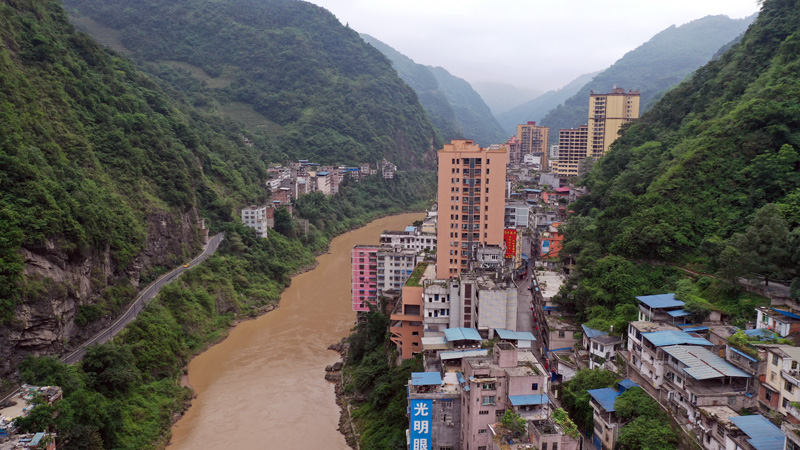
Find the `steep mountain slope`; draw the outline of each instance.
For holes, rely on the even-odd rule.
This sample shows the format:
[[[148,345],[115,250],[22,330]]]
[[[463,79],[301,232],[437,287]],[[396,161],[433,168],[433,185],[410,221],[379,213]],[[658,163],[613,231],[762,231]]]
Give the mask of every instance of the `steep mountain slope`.
[[[740,276],[768,278],[797,276],[800,250],[800,103],[800,0],[766,0],[759,16],[738,44],[665,95],[642,119],[628,128],[606,156],[595,165],[585,181],[590,193],[575,204],[576,214],[568,226],[566,253],[578,261],[578,275],[566,298],[583,311],[602,297],[595,288],[587,288],[611,257],[697,263],[704,270],[734,281]],[[611,296],[606,298],[625,302],[625,298]]]
[[[432,149],[441,142],[414,93],[394,72],[389,61],[326,10],[310,3],[290,0],[182,0],[167,2],[147,0],[133,2],[121,0],[69,0],[64,5],[118,33],[120,42],[138,59],[179,65],[215,80],[228,79],[229,83],[208,84],[212,98],[225,108],[245,104],[270,121],[267,133],[271,143],[291,158],[312,158],[322,162],[374,162],[385,156],[402,167],[416,167],[433,163]]]
[[[614,85],[627,89],[641,90],[641,104],[645,110],[650,102],[661,93],[678,83],[694,70],[709,61],[715,52],[741,34],[753,21],[753,17],[735,20],[724,16],[708,16],[677,27],[673,26],[657,34],[647,42],[626,54],[613,65],[596,76],[573,96],[542,118],[541,123],[555,130],[573,127],[587,123],[588,113],[588,98],[591,91],[600,92],[609,92]],[[558,138],[558,133],[550,132],[551,140]]]
[[[541,121],[546,114],[576,94],[600,72],[595,72],[586,74],[580,76],[558,90],[549,91],[523,104],[496,115],[497,118],[504,130],[512,134],[516,134],[516,125],[525,123],[528,121]]]
[[[508,138],[484,101],[466,81],[451,74],[443,68],[417,64],[412,60],[384,43],[366,34],[361,34],[364,40],[379,50],[391,61],[399,76],[414,89],[434,124],[439,130],[445,140],[464,138],[474,139],[484,146],[504,142]]]
[[[75,33],[56,1],[0,1],[0,198],[0,375],[8,373],[17,356],[29,352],[55,353],[106,323],[130,300],[142,275],[151,274],[156,267],[174,265],[199,249],[201,244],[197,223],[200,216],[219,222],[232,219],[232,206],[264,198],[260,186],[266,177],[266,168],[259,156],[260,148],[244,146],[238,128],[202,114],[169,99],[128,61],[110,55],[86,35]]]

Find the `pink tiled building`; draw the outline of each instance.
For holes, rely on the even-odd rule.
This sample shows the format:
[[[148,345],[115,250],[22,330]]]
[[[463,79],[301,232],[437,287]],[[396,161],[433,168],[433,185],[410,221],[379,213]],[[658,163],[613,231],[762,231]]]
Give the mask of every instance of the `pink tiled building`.
[[[380,248],[379,246],[357,245],[352,250],[351,256],[352,278],[352,298],[354,311],[369,311],[368,304],[376,305],[378,295],[377,288],[377,253]]]

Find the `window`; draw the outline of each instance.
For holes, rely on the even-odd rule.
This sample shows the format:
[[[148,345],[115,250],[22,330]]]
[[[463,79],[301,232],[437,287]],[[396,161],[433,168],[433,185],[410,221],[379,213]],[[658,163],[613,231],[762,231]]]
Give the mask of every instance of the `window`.
[[[558,450],[558,444],[557,442],[553,442],[552,445],[552,450]]]
[[[766,389],[765,390],[765,400],[769,401],[767,402],[771,401],[772,396],[772,392],[770,390]]]
[[[482,389],[487,390],[494,390],[495,388],[495,383],[483,383],[482,388]]]
[[[538,390],[538,383],[532,383],[532,390],[534,391]]]
[[[791,383],[787,380],[786,379],[784,389],[790,393],[791,394],[793,390],[793,387]]]
[[[777,354],[773,354],[773,358],[772,363],[774,366],[778,366],[778,361],[779,359]]]
[[[479,415],[488,415],[489,413],[489,411],[487,410],[480,410],[479,413]]]
[[[478,430],[478,434],[483,434],[487,433],[487,430],[484,428]],[[485,450],[486,449],[485,445],[484,447],[481,447]],[[479,448],[481,448],[480,446]]]
[[[496,403],[496,396],[482,396],[482,405],[495,405]]]
[[[547,450],[547,443],[542,443],[542,450]]]
[[[563,331],[558,331],[558,337],[560,338],[564,338],[565,336],[565,332]]]

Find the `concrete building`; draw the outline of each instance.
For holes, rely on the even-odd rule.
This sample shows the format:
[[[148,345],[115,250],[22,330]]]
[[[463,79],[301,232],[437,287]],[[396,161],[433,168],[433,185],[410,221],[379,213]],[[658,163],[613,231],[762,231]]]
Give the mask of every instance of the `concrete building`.
[[[535,121],[530,121],[525,124],[521,124],[517,125],[517,132],[516,137],[519,141],[520,151],[522,155],[533,154],[541,157],[541,167],[543,170],[547,168],[548,163],[549,127],[537,126]]]
[[[333,187],[333,177],[331,172],[325,171],[319,171],[321,172],[316,172],[313,178],[316,182],[316,186],[315,190],[318,191],[327,196],[334,194]]]
[[[607,370],[617,372],[615,361],[617,351],[623,350],[623,341],[620,337],[607,335],[602,335],[598,336],[594,336],[589,339],[589,345],[588,349],[589,355],[589,369],[601,368]]]
[[[666,357],[662,349],[674,345],[687,345],[711,347],[712,343],[705,339],[679,330],[674,326],[664,323],[656,323],[644,321],[629,322],[628,335],[628,349],[630,357],[629,364],[643,378],[651,385],[656,388],[660,388],[664,381],[664,366]]]
[[[377,286],[378,282],[378,252],[382,248],[377,246],[357,245],[352,249],[351,256],[352,278],[351,288],[352,298],[352,306],[354,311],[359,312],[369,311],[369,305],[375,306],[379,295]]]
[[[578,176],[579,172],[579,163],[587,158],[588,147],[589,129],[587,125],[582,125],[577,128],[563,129],[559,130],[559,159],[551,164],[552,171],[558,175],[567,177]]]
[[[791,312],[768,307],[760,307],[755,309],[757,310],[756,328],[761,329],[766,329],[778,333],[781,337],[785,337],[794,332],[800,332],[800,316]]]
[[[462,395],[461,448],[476,450],[483,448],[488,449],[492,444],[488,426],[497,422],[507,409],[513,410],[527,420],[543,420],[548,418],[552,409],[547,395],[549,378],[544,368],[529,351],[520,351],[511,343],[504,342],[495,344],[491,357],[475,358],[464,358],[463,365],[464,390]]]
[[[596,157],[602,157],[607,151],[610,145],[618,138],[621,125],[637,120],[639,116],[640,102],[640,92],[618,88],[615,84],[611,93],[603,94],[596,94],[592,92],[590,96],[588,127],[591,137],[589,147],[589,156]]]
[[[410,249],[419,252],[425,250],[432,251],[436,249],[437,245],[437,239],[435,234],[424,233],[418,227],[409,226],[403,231],[385,231],[381,233],[380,240],[381,245],[395,247],[401,247],[405,249]]]
[[[377,253],[377,286],[378,296],[389,290],[400,290],[415,268],[418,260],[417,251],[398,247],[382,247]]]
[[[513,203],[505,205],[505,213],[504,224],[505,228],[526,228],[529,226],[530,206],[521,202],[519,203]]]
[[[427,280],[424,282],[423,295],[423,315],[424,333],[425,337],[444,336],[444,330],[451,328],[458,328],[461,324],[458,314],[451,314],[451,309],[455,312],[460,304],[458,281],[457,279],[449,279],[447,280]]]
[[[594,422],[592,443],[595,449],[600,450],[610,450],[614,449],[619,433],[619,429],[621,426],[621,421],[616,415],[615,403],[617,398],[623,393],[629,389],[640,386],[629,379],[625,379],[617,383],[616,388],[606,388],[590,390],[587,391],[591,397],[590,403],[593,409],[593,416]]]
[[[241,218],[243,225],[244,225],[255,230],[258,235],[263,238],[268,237],[268,228],[269,230],[267,215],[268,206],[258,206],[252,205],[241,210]]]
[[[460,449],[460,424],[462,404],[462,391],[456,373],[446,372],[443,378],[441,372],[413,372],[408,383],[410,448],[444,449],[449,448],[455,450]],[[415,443],[415,439],[426,441],[424,448],[421,442]],[[422,415],[423,410],[430,415]],[[423,404],[426,408],[416,407]]]
[[[673,323],[676,318],[688,316],[690,314],[683,310],[685,302],[675,299],[674,293],[644,296],[635,297],[639,303],[639,313],[638,320],[643,321],[662,322]]]
[[[538,449],[545,450],[579,450],[581,442],[579,437],[572,437],[567,434],[561,426],[552,419],[545,419],[543,420],[533,420],[528,422],[528,430],[530,443]]]
[[[509,165],[514,166],[518,165],[522,163],[524,154],[522,151],[522,146],[520,141],[514,136],[510,137],[505,144],[506,148],[507,146],[509,157]]]
[[[786,416],[789,412],[792,402],[800,402],[800,347],[784,345],[764,346],[765,352],[764,376],[759,393],[759,401],[764,411],[775,410]]]
[[[726,435],[726,449],[739,450],[780,450],[786,448],[786,435],[776,426],[763,416],[759,415],[751,415],[749,416],[738,416],[729,418],[734,428]]]
[[[518,297],[518,288],[510,279],[498,280],[489,277],[479,278],[477,302],[475,309],[476,322],[474,327],[487,334],[491,340],[495,329],[510,329],[515,330],[517,325]]]
[[[503,226],[505,195],[505,178],[508,156],[506,148],[502,146],[495,150],[481,148],[471,140],[454,140],[438,151],[438,186],[437,279],[445,279],[457,276],[467,265],[473,249],[480,244],[499,245],[503,242]]]
[[[413,355],[422,351],[423,320],[423,285],[426,279],[435,279],[435,270],[433,266],[421,261],[417,266],[412,274],[406,282],[402,289],[402,298],[390,316],[391,323],[390,330],[391,335],[390,340],[396,344],[402,359],[410,359]]]

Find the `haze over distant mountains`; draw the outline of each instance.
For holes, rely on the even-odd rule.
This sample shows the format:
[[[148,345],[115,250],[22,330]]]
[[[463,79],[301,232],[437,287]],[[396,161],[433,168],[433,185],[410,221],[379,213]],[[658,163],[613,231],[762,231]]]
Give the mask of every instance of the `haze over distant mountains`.
[[[474,139],[483,146],[504,142],[509,137],[503,129],[483,99],[468,82],[451,74],[443,68],[421,65],[382,42],[369,35],[361,34],[362,38],[381,52],[391,61],[399,76],[416,92],[420,102],[427,112],[433,123],[439,130],[445,140],[464,138]]]
[[[484,81],[482,82],[471,82],[473,89],[479,94],[495,116],[519,106],[527,100],[525,99],[537,98],[545,93],[541,90],[520,88],[512,84],[497,82]]]
[[[640,89],[643,113],[652,101],[658,98],[692,72],[709,61],[721,48],[740,36],[755,19],[756,15],[741,19],[732,19],[726,16],[709,16],[690,22],[679,27],[673,26],[657,34],[647,42],[626,54],[613,65],[596,76],[563,104],[554,109],[541,119],[542,125],[548,126],[553,130],[573,127],[587,123],[588,113],[588,97],[591,91],[600,92],[609,92],[614,85],[626,89]],[[551,142],[558,141],[558,132],[550,132]],[[525,117],[518,117],[521,122]]]
[[[550,111],[574,95],[585,85],[591,81],[591,79],[601,72],[597,71],[580,76],[563,87],[557,90],[551,90],[529,101],[510,109],[495,115],[503,128],[512,135],[516,133],[516,125],[522,123],[529,121],[539,121]]]

